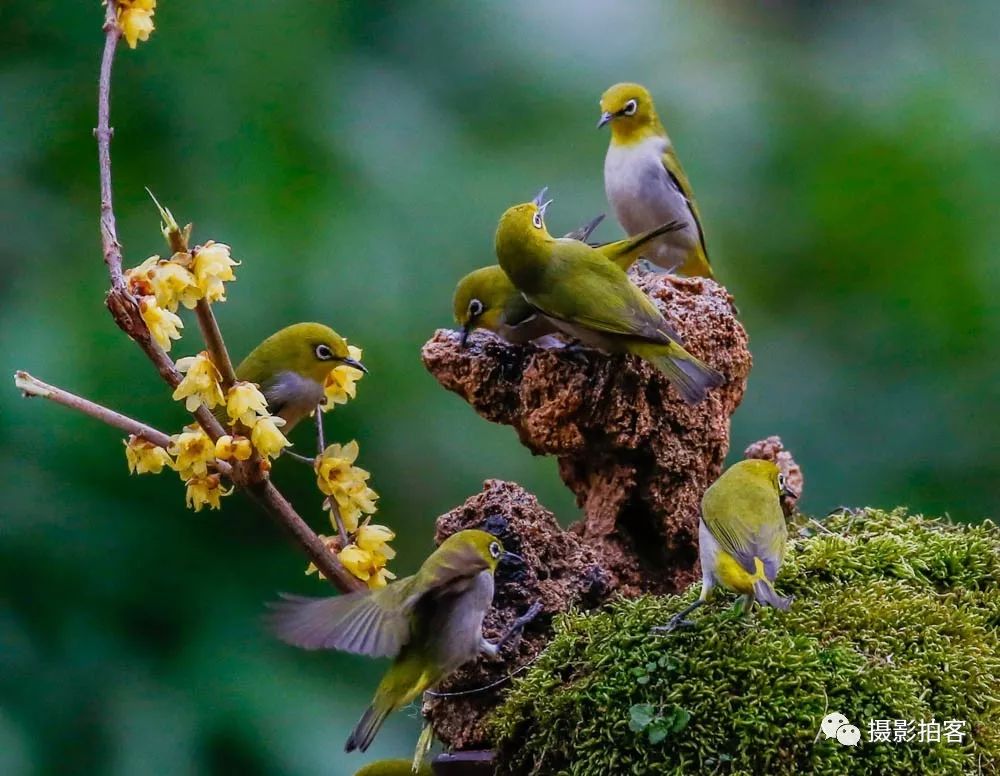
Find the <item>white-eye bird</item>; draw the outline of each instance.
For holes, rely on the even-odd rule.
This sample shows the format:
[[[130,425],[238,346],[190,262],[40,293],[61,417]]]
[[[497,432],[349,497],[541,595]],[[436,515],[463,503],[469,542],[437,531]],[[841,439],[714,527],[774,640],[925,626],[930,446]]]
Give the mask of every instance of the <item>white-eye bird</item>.
[[[511,344],[524,344],[558,332],[558,328],[544,315],[526,301],[498,264],[477,269],[460,279],[453,296],[453,308],[455,319],[462,329],[460,344],[464,347],[471,332],[477,328],[489,329]],[[598,244],[587,242],[594,229],[603,219],[601,215],[566,235],[563,239],[585,242],[611,261],[625,270],[638,259],[641,251],[650,241],[672,229],[679,228],[678,224],[665,224],[636,236],[610,243]]]
[[[269,619],[273,632],[286,643],[306,649],[333,649],[375,657],[394,657],[393,662],[383,677],[372,702],[348,738],[344,749],[365,751],[389,714],[402,708],[479,654],[495,657],[504,642],[539,612],[537,603],[494,644],[483,638],[482,623],[493,599],[495,570],[501,560],[521,558],[505,551],[496,536],[480,530],[463,530],[447,538],[425,561],[415,575],[392,582],[384,588],[319,599],[287,596],[275,604]]]
[[[330,371],[338,366],[345,365],[367,372],[366,366],[350,357],[347,342],[329,327],[319,323],[303,322],[286,327],[271,335],[258,345],[235,369],[236,379],[257,384],[267,401],[270,414],[279,416],[286,421],[281,431],[286,434],[299,422],[313,412],[324,398],[324,382]],[[218,412],[221,419],[224,415],[224,407]]]
[[[544,225],[544,213],[550,202],[543,202],[544,188],[533,201],[509,208],[500,219],[495,240],[497,257],[501,268],[528,303],[543,313],[561,331],[588,346],[609,353],[631,353],[649,362],[665,375],[686,403],[696,404],[705,399],[709,390],[725,382],[723,375],[685,350],[680,337],[649,298],[629,278],[625,271],[595,248],[579,241],[552,237]]]
[[[708,601],[715,587],[720,585],[741,595],[741,608],[745,611],[755,601],[785,610],[792,600],[781,596],[772,587],[784,557],[787,538],[787,528],[780,500],[783,495],[794,496],[775,462],[761,459],[746,459],[731,466],[707,489],[703,497],[699,533],[699,554],[702,570],[702,590],[699,599],[672,618],[671,622],[658,630],[669,631],[684,623],[686,615]]]
[[[601,97],[599,128],[610,124],[611,136],[604,166],[606,196],[621,225],[629,235],[634,235],[667,221],[680,221],[685,227],[661,238],[643,257],[660,267],[683,275],[712,277],[702,224],[690,183],[681,165],[674,148],[657,114],[651,95],[643,86],[632,83],[620,83],[609,88]]]

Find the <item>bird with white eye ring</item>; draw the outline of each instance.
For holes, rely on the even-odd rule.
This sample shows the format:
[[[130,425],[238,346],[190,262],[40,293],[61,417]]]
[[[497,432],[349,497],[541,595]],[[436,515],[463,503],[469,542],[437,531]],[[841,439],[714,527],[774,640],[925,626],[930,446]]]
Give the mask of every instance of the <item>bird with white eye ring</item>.
[[[236,379],[257,384],[267,401],[269,413],[285,420],[282,431],[285,435],[297,424],[315,410],[324,399],[324,383],[329,372],[340,365],[349,366],[364,372],[369,371],[363,364],[350,356],[347,342],[329,327],[319,323],[305,322],[289,326],[271,335],[258,345],[235,369]],[[225,407],[216,410],[217,416],[224,420]]]
[[[606,196],[620,223],[628,235],[635,235],[666,221],[679,221],[684,227],[661,238],[643,257],[662,269],[683,275],[712,277],[701,217],[689,182],[671,141],[658,116],[650,93],[642,86],[632,83],[620,83],[609,88],[601,97],[599,127],[610,126],[611,136],[604,164],[604,175]]]

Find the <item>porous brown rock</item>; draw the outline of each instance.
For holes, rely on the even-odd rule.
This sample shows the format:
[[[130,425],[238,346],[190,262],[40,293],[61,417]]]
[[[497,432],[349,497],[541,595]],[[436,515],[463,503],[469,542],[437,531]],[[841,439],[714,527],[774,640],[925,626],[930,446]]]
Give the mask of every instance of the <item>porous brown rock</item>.
[[[512,345],[488,332],[475,332],[463,350],[456,331],[438,330],[421,352],[426,367],[444,387],[462,396],[484,419],[513,426],[521,441],[532,453],[557,456],[561,476],[583,509],[582,520],[572,529],[613,569],[617,587],[625,594],[678,591],[695,578],[698,509],[703,491],[720,473],[729,445],[730,418],[743,396],[751,364],[747,334],[737,319],[732,299],[724,287],[706,278],[685,278],[633,269],[633,280],[649,295],[684,339],[685,348],[724,374],[726,381],[697,406],[688,406],[655,368],[635,357],[584,350]]]
[[[498,536],[507,551],[518,554],[523,562],[501,563],[496,572],[494,604],[486,618],[484,631],[487,638],[495,640],[536,601],[542,605],[542,611],[525,629],[521,638],[515,638],[504,646],[498,660],[480,659],[462,668],[437,689],[439,696],[429,694],[422,710],[433,725],[438,737],[456,751],[489,746],[485,725],[488,711],[497,705],[508,684],[505,678],[518,668],[527,665],[545,645],[552,615],[574,608],[591,608],[605,601],[618,584],[614,573],[605,565],[597,550],[576,534],[562,530],[552,513],[540,505],[536,498],[514,483],[489,479],[481,492],[437,520],[437,543],[457,531],[470,528],[484,529]]]

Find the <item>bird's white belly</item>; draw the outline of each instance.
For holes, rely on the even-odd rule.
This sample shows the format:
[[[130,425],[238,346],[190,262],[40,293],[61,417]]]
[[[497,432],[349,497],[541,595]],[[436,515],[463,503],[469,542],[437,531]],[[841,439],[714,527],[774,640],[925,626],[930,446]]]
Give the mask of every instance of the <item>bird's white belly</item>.
[[[699,238],[697,225],[686,198],[674,184],[663,165],[663,155],[667,147],[663,138],[651,138],[633,146],[609,146],[605,162],[605,180],[606,196],[622,227],[631,236],[673,220],[686,224],[683,230],[670,233],[657,241],[656,248],[650,251],[656,263],[665,266],[665,261],[675,264],[683,260],[689,250],[697,244]]]

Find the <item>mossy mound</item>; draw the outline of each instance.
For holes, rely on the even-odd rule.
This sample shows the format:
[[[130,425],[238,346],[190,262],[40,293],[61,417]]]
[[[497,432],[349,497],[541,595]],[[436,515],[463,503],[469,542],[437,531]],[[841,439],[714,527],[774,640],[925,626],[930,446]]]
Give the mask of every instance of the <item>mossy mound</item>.
[[[781,593],[797,596],[789,612],[761,609],[738,619],[724,597],[692,614],[695,626],[662,636],[650,633],[698,595],[698,586],[681,596],[620,601],[598,614],[571,613],[558,619],[552,642],[493,717],[501,773],[597,774],[936,774],[996,773],[1000,764],[1000,531],[991,523],[964,527],[896,512],[868,510],[828,518],[818,533],[794,540],[776,586]],[[853,748],[819,734],[821,719],[839,711],[861,730],[861,742]],[[869,742],[869,726],[872,719],[914,721],[912,742]],[[963,743],[919,741],[919,722],[965,720]]]

